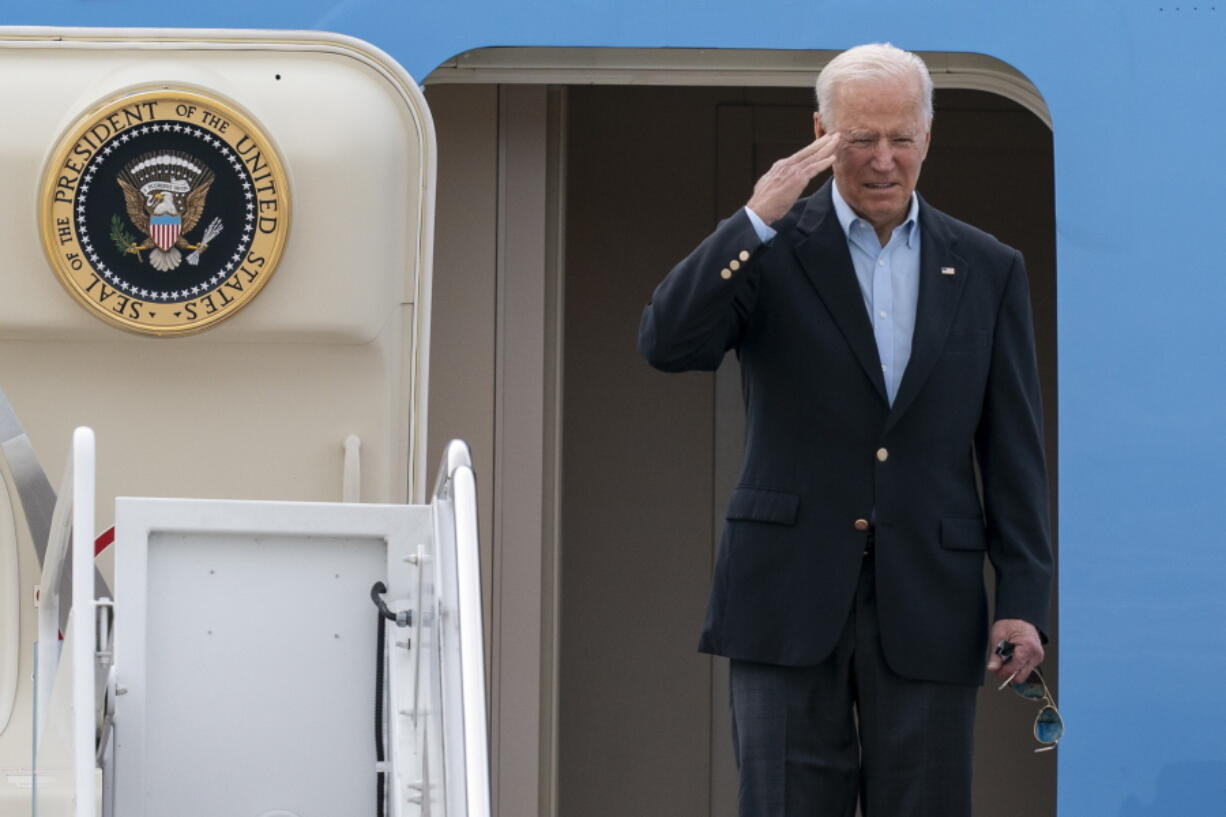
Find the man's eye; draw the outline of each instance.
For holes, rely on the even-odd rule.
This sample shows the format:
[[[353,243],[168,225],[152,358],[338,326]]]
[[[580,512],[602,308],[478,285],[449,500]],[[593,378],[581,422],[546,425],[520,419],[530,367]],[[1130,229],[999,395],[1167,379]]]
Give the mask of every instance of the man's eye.
[[[910,144],[915,140],[911,137],[896,137],[892,140],[896,144]]]
[[[864,147],[872,144],[872,139],[861,137],[854,137],[848,141],[852,145],[858,147]]]

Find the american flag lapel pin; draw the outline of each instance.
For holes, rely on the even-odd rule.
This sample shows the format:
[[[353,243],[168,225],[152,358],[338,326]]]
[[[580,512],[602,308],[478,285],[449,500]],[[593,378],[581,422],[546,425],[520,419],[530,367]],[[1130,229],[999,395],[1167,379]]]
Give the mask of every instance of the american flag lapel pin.
[[[941,274],[943,275],[952,276],[956,274],[956,270],[954,267],[950,267],[946,266],[941,268]]]

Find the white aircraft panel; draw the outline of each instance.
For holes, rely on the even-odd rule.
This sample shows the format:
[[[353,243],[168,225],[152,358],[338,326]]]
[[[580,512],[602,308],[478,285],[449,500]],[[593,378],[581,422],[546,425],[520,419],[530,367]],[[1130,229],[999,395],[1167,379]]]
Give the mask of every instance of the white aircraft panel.
[[[256,815],[282,811],[298,817],[375,813],[375,755],[373,730],[376,617],[369,590],[376,580],[388,580],[390,598],[405,596],[403,574],[387,574],[387,548],[407,553],[410,541],[428,541],[431,521],[428,507],[120,499],[118,507],[116,665],[125,694],[116,699],[116,803],[126,817]]]

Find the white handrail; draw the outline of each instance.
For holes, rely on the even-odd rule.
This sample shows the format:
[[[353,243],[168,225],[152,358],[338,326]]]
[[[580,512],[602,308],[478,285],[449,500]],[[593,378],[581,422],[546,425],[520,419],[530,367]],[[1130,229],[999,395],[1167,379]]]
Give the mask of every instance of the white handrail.
[[[467,444],[461,440],[450,440],[444,451],[436,478],[433,495],[435,499],[445,499],[450,496],[450,484],[457,469],[461,467],[472,469],[472,462],[470,450]]]
[[[483,629],[475,478],[471,467],[461,465],[453,475],[453,488],[457,558],[457,579],[459,584],[461,653],[463,688],[465,749],[466,759],[467,817],[490,817],[489,766],[487,736]]]
[[[487,712],[485,689],[484,646],[476,487],[469,448],[463,441],[452,440],[446,448],[435,484],[433,505],[449,516],[448,524],[436,524],[436,531],[449,533],[453,542],[436,541],[436,549],[455,548],[454,600],[440,597],[440,604],[448,600],[454,607],[440,615],[439,648],[459,657],[459,713],[462,717],[460,756],[454,757],[455,747],[444,746],[445,754],[452,756],[446,767],[459,773],[453,763],[460,764],[464,780],[447,779],[445,809],[470,817],[490,817],[490,803]],[[441,595],[449,595],[442,589],[447,580],[439,573],[438,582]],[[455,648],[448,646],[448,632],[457,634]],[[444,628],[441,622],[454,616],[453,625]],[[446,560],[440,556],[435,565],[440,567]]]
[[[73,557],[72,566],[74,615],[72,619],[73,655],[72,699],[73,703],[72,741],[74,808],[74,817],[95,817],[96,788],[95,773],[96,760],[95,707],[95,627],[96,608],[93,576],[94,572],[95,488],[95,440],[93,430],[79,426],[73,434]]]

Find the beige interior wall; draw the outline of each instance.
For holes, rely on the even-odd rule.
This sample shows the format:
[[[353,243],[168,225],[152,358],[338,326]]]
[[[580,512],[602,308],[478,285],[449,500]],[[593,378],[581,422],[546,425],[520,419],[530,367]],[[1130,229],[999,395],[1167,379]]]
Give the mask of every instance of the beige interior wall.
[[[571,89],[568,161],[568,234],[566,264],[566,304],[559,815],[661,815],[697,817],[709,814],[712,660],[694,652],[712,561],[714,377],[710,374],[658,375],[634,352],[639,313],[662,274],[711,229],[715,215],[714,111],[726,93],[715,89],[605,87]]]
[[[498,153],[497,132],[498,96],[495,85],[427,87],[426,94],[438,137],[438,180],[432,309],[429,394],[428,473],[433,473],[449,440],[465,439],[471,449],[477,481],[484,599],[491,594],[492,541],[494,405]],[[490,631],[489,605],[485,605],[485,630]]]

